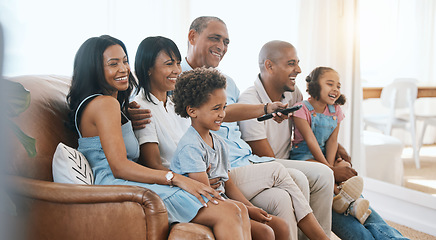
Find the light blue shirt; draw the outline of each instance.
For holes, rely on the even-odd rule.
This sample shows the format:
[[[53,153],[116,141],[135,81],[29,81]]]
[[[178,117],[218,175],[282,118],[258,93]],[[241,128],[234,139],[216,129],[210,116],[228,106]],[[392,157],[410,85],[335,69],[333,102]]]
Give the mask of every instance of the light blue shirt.
[[[256,163],[272,161],[274,159],[270,157],[261,157],[252,154],[251,148],[241,137],[241,133],[237,124],[237,122],[224,122],[221,126],[220,130],[214,132],[223,138],[227,144],[229,149],[229,159],[231,163],[232,168],[244,166],[248,165],[252,162]],[[228,76],[223,74],[226,78],[227,84],[226,90],[227,98],[227,105],[229,105],[237,102],[239,97],[240,92],[233,80],[233,79]],[[192,68],[187,62],[185,58],[181,63],[182,71],[192,70]]]
[[[181,138],[173,157],[171,161],[170,169],[176,173],[186,175],[190,173],[207,172],[208,179],[219,178],[221,179],[218,181],[225,183],[229,179],[228,172],[230,169],[227,146],[223,139],[212,132],[211,136],[213,140],[213,148],[206,143],[195,129],[191,125],[182,138]],[[224,192],[224,183],[216,190]],[[210,165],[210,171],[206,171]]]

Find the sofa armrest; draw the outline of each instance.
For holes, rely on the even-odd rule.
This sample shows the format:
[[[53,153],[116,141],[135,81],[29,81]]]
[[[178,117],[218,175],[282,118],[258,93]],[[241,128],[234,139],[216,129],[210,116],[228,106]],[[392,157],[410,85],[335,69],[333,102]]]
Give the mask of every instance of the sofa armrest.
[[[215,238],[211,228],[199,224],[191,223],[180,223],[172,226],[168,239],[169,240],[215,240]]]
[[[65,184],[36,180],[14,176],[7,176],[2,180],[12,200],[16,204],[18,216],[11,216],[12,220],[20,227],[17,234],[26,239],[149,239],[167,239],[169,226],[167,214],[164,204],[157,194],[148,189],[134,186],[96,186]]]

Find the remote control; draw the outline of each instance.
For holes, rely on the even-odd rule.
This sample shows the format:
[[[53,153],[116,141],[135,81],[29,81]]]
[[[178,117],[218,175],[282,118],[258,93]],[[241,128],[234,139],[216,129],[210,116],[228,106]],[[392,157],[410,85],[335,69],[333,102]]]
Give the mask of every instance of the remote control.
[[[275,113],[281,112],[283,114],[287,115],[292,112],[296,111],[302,107],[302,105],[298,105],[288,108],[284,109],[274,112]],[[259,121],[262,121],[267,120],[273,117],[273,114],[271,113],[267,114],[266,114],[256,119]]]

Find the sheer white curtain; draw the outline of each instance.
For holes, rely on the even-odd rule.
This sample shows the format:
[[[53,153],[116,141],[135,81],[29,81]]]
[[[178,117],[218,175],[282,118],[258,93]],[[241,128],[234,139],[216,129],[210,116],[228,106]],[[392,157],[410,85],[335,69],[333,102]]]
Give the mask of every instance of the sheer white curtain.
[[[409,77],[418,79],[418,85],[427,86],[436,86],[436,1],[430,0],[413,1],[403,0],[387,0],[383,1],[373,0],[360,1],[361,11],[361,46],[362,50],[361,59],[362,85],[367,86],[385,86],[396,78]],[[418,114],[435,115],[434,106],[436,98],[428,98],[416,100],[415,109]],[[385,109],[379,109],[379,99],[370,99],[364,101],[364,108],[365,114],[378,114]],[[395,128],[392,134],[403,141],[407,146],[412,143],[409,132]],[[425,134],[424,143],[433,145],[436,141],[436,128],[430,125]],[[417,132],[420,137],[423,122],[417,122]]]
[[[312,1],[301,1],[299,40],[299,54],[306,57],[301,64],[305,69],[313,69],[318,66],[326,66],[331,67],[338,71],[342,84],[342,92],[347,98],[347,103],[342,108],[346,116],[341,125],[339,140],[342,145],[349,151],[353,159],[353,166],[363,175],[365,170],[363,157],[361,133],[362,129],[360,107],[362,98],[360,81],[359,28],[359,9],[358,0],[333,0],[329,1],[319,0]],[[301,89],[307,89],[303,85]]]
[[[382,86],[392,82],[394,78],[407,77],[417,78],[421,84],[436,84],[436,1],[432,0],[422,0],[418,1],[402,0],[365,0],[360,2],[362,12],[361,31],[361,46],[364,50],[361,55],[362,71],[362,78],[365,79],[365,84]]]

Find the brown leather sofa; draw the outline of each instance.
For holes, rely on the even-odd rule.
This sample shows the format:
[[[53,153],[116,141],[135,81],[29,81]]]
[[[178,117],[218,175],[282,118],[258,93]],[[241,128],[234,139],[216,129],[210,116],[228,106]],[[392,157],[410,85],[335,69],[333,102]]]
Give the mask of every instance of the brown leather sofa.
[[[18,117],[12,120],[27,134],[36,139],[37,156],[33,158],[29,158],[24,148],[12,133],[8,137],[12,146],[10,157],[2,181],[5,185],[9,195],[16,208],[17,216],[8,215],[8,223],[14,223],[15,229],[14,235],[22,239],[149,239],[215,239],[210,228],[191,223],[176,224],[170,229],[165,207],[159,196],[150,190],[144,188],[132,186],[113,186],[81,185],[54,183],[52,173],[52,158],[58,143],[62,142],[71,147],[77,147],[77,134],[63,126],[67,115],[66,95],[69,88],[70,78],[59,76],[35,76],[31,75],[12,78],[8,79],[20,83],[31,92],[31,106]]]

